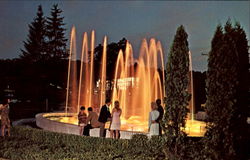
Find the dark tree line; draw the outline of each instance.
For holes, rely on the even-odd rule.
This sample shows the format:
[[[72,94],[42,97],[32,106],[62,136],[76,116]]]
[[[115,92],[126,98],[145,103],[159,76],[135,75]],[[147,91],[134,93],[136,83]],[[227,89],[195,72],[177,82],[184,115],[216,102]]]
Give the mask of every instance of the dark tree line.
[[[54,4],[51,9],[50,16],[45,18],[41,5],[38,6],[38,10],[36,16],[29,26],[29,31],[27,40],[24,43],[24,48],[20,57],[20,64],[26,63],[22,69],[23,74],[19,75],[22,79],[26,77],[26,81],[19,85],[27,91],[26,98],[39,99],[43,100],[50,98],[52,99],[49,101],[61,101],[64,96],[58,96],[60,100],[58,100],[56,90],[57,88],[63,92],[60,94],[64,95],[64,92],[66,84],[66,75],[67,69],[66,65],[68,56],[68,52],[66,46],[67,40],[65,37],[65,30],[63,21],[64,17],[61,16],[62,10],[58,8],[58,4]],[[28,91],[30,90],[24,88],[33,88],[37,90]]]
[[[206,78],[206,85],[201,80],[199,85],[206,87],[206,101],[205,110],[207,114],[207,130],[204,137],[199,140],[192,138],[188,138],[182,130],[185,126],[188,111],[187,107],[190,96],[187,92],[189,78],[188,75],[189,62],[188,57],[188,49],[187,34],[182,26],[178,27],[169,55],[166,69],[166,104],[163,125],[165,132],[165,154],[167,159],[194,159],[201,160],[205,159],[214,160],[228,159],[233,160],[242,160],[249,159],[250,155],[249,148],[250,140],[249,136],[250,132],[250,125],[246,123],[248,118],[250,109],[250,83],[249,47],[245,32],[239,23],[232,25],[229,19],[224,27],[218,25],[211,43],[211,51],[209,52],[208,69],[206,74],[199,75],[195,72],[194,77]],[[202,103],[205,99],[203,94],[199,101]]]
[[[47,109],[57,108],[61,104],[64,102],[65,94],[67,71],[67,59],[68,53],[66,46],[67,39],[65,37],[65,32],[62,14],[62,10],[58,8],[58,5],[53,5],[51,9],[50,17],[45,17],[41,5],[39,5],[36,15],[32,22],[28,26],[29,30],[27,38],[24,42],[24,47],[21,51],[20,58],[9,60],[0,60],[0,67],[5,69],[0,72],[2,78],[0,80],[0,96],[2,100],[6,95],[5,90],[8,85],[10,89],[15,91],[13,99],[17,99],[19,103],[12,104],[10,108],[16,110],[10,114],[13,117],[12,113],[19,114],[21,115],[14,115],[15,118],[20,118],[33,115],[36,112],[43,112],[46,108],[46,102],[47,100],[49,105]]]
[[[247,159],[249,152],[247,144],[249,141],[249,135],[247,122],[247,118],[250,106],[249,95],[250,83],[249,78],[249,62],[248,43],[245,32],[238,22],[233,27],[229,19],[223,28],[220,24],[217,28],[212,41],[212,47],[209,55],[206,88],[207,86],[207,94],[206,111],[208,115],[208,122],[206,136],[207,140],[205,145],[208,152],[207,156],[211,159]]]
[[[67,40],[65,37],[65,30],[63,20],[64,17],[61,17],[62,10],[57,7],[59,6],[55,4],[51,9],[50,17],[45,17],[43,13],[42,6],[40,5],[39,4],[37,14],[36,16],[29,26],[29,32],[28,37],[26,41],[24,41],[24,49],[21,49],[22,55],[21,53],[20,58],[28,62],[32,63],[42,61],[50,61],[48,60],[58,61],[69,57],[67,52],[66,45]]]
[[[21,53],[20,58],[24,59],[29,62],[36,62],[42,59],[46,52],[45,44],[46,46],[45,39],[46,30],[45,19],[43,13],[42,7],[41,4],[38,8],[37,15],[34,20],[29,26],[29,33],[28,38],[25,43],[24,41],[24,46],[25,50],[21,49],[22,55]]]

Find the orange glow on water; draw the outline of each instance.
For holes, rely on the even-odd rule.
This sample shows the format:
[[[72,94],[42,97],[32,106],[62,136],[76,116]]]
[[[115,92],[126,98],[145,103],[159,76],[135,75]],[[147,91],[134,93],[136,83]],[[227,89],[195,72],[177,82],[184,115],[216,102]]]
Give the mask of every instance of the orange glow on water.
[[[140,132],[147,133],[148,131],[148,125],[144,120],[143,122],[143,118],[138,116],[131,116],[129,119],[121,118],[121,130],[124,131]],[[206,130],[205,131],[205,126],[206,126],[205,122],[198,121],[194,120],[195,121],[189,120],[187,120],[186,124],[186,128],[183,130],[189,135],[187,136],[199,137],[203,136]],[[78,125],[78,120],[76,115],[74,116],[70,116],[68,117],[64,116],[60,115],[62,116],[45,116],[49,119],[55,121],[77,125]],[[105,127],[108,128],[109,128],[109,122],[107,122]]]

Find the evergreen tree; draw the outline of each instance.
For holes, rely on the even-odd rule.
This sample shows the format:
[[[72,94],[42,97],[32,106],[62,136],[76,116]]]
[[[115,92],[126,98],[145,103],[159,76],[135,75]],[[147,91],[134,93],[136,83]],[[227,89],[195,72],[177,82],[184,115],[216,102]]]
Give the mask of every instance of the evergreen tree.
[[[188,42],[187,40],[188,36],[184,29],[185,28],[181,25],[177,30],[170,52],[168,59],[166,70],[166,79],[165,83],[166,91],[166,100],[165,113],[163,121],[164,126],[163,127],[165,132],[166,140],[166,156],[170,159],[185,159],[185,154],[183,146],[184,146],[186,133],[181,129],[185,127],[185,123],[187,116],[188,108],[189,101],[191,97],[187,90],[189,81],[189,53]]]
[[[52,6],[51,13],[51,17],[47,17],[47,28],[46,26],[47,33],[46,31],[47,39],[47,51],[48,57],[53,59],[56,60],[68,58],[68,53],[66,48],[66,44],[67,40],[65,37],[65,33],[64,33],[66,29],[62,27],[65,25],[63,22],[64,17],[59,16],[62,12],[62,10],[58,8],[58,5],[56,4]]]
[[[21,49],[22,55],[21,53],[20,58],[25,60],[29,62],[35,62],[39,61],[45,52],[45,19],[43,15],[43,12],[42,7],[40,4],[38,7],[37,15],[34,19],[34,20],[29,26],[29,33],[28,38],[24,44],[24,50]]]
[[[234,29],[229,20],[224,27],[225,33],[223,33],[222,27],[218,26],[212,41],[212,47],[209,54],[207,78],[207,96],[206,109],[208,116],[205,151],[207,151],[207,158],[212,159],[246,159],[246,154],[243,153],[246,148],[244,145],[244,134],[247,133],[246,115],[247,103],[247,96],[246,95],[249,88],[249,82],[243,79],[241,74],[244,73],[247,77],[249,73],[247,65],[250,63],[240,57],[248,57],[248,50],[246,37],[243,33],[241,28],[237,25]],[[244,84],[247,90],[243,89]]]
[[[235,125],[233,131],[235,144],[234,145],[235,151],[238,159],[247,159],[247,152],[249,157],[249,152],[248,148],[250,147],[248,143],[249,143],[249,133],[247,129],[248,128],[249,128],[246,122],[247,122],[247,118],[250,114],[249,115],[250,107],[250,98],[249,100],[250,83],[249,79],[250,79],[250,71],[248,47],[248,40],[247,40],[245,32],[238,22],[236,24],[231,35],[230,35],[233,40],[235,44],[238,55],[239,65],[238,70],[239,68],[238,75],[238,84],[237,88],[236,95],[237,102],[234,114],[233,119]]]

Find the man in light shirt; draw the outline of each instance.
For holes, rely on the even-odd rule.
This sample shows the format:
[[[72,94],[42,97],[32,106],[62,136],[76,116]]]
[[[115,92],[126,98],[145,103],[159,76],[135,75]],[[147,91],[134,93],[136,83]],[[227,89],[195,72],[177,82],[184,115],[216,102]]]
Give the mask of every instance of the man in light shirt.
[[[100,126],[100,122],[98,121],[98,117],[97,113],[93,111],[92,107],[89,107],[88,110],[88,116],[86,122],[87,124],[84,128],[84,130],[83,135],[88,136],[90,136],[90,129],[95,128],[99,128]]]

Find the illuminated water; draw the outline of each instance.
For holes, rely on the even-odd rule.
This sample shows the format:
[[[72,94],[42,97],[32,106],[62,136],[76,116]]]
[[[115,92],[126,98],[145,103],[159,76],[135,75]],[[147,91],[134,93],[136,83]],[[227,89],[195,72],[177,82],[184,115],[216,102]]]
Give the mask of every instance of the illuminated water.
[[[132,45],[127,41],[125,52],[121,50],[119,52],[114,70],[114,78],[112,88],[112,102],[118,100],[122,109],[122,124],[121,129],[126,130],[148,132],[148,115],[150,111],[150,106],[151,102],[160,99],[163,101],[165,94],[164,83],[164,60],[162,47],[160,42],[152,38],[148,43],[146,39],[143,38],[139,54],[139,57],[135,60]],[[88,34],[84,32],[82,44],[80,73],[77,77],[76,56],[77,55],[76,48],[76,38],[75,40],[76,32],[74,26],[71,33],[70,52],[66,101],[66,112],[78,113],[80,106],[93,107],[95,111],[99,111],[98,109],[104,104],[106,95],[106,75],[107,55],[107,48],[108,40],[106,36],[104,37],[103,44],[103,49],[101,66],[99,66],[99,84],[93,81],[94,77],[94,57],[95,35],[94,31],[91,32],[91,39],[88,39]],[[185,129],[187,133],[193,136],[199,135],[199,136],[204,134],[205,123],[193,120],[193,109],[194,101],[193,97],[190,104],[191,116],[191,120],[187,120],[187,126]],[[77,117],[53,117],[58,121],[68,123],[77,124]],[[192,71],[191,51],[190,54],[190,70]],[[191,81],[191,92],[193,92],[192,79]],[[88,44],[89,40],[92,44]],[[191,73],[191,79],[193,78]]]
[[[121,118],[121,130],[137,132],[142,132],[147,133],[148,131],[148,124],[139,117],[135,116],[132,116],[128,119]],[[188,135],[188,136],[197,137],[203,136],[205,132],[205,126],[206,126],[205,122],[193,120],[187,120],[185,131]],[[69,117],[63,116],[53,116],[49,117],[45,117],[51,120],[55,121],[77,125],[78,123],[77,116],[67,116]],[[106,128],[109,128],[110,123],[106,123]],[[143,122],[145,123],[142,123]]]

